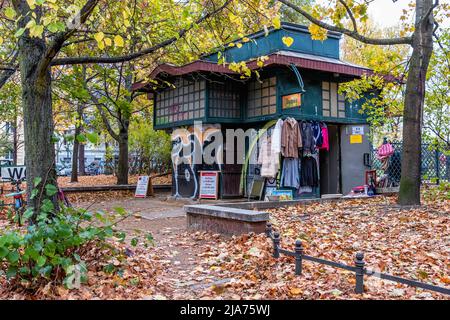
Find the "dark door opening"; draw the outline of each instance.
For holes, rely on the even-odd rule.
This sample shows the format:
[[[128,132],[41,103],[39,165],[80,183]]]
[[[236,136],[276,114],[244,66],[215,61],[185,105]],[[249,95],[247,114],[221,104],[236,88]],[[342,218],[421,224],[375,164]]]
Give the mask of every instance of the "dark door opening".
[[[320,149],[320,187],[321,195],[328,194],[340,194],[342,189],[341,187],[340,176],[341,172],[340,167],[340,126],[338,125],[327,124],[328,128],[329,142],[329,151]]]

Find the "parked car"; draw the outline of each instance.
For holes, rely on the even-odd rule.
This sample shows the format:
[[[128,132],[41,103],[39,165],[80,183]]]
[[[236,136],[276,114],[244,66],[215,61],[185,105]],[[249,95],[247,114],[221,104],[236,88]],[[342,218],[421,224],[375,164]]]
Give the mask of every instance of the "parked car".
[[[0,167],[3,166],[12,166],[13,164],[14,163],[10,160],[0,160]]]
[[[58,177],[59,176],[70,176],[72,172],[72,167],[70,166],[65,166],[61,164],[57,164],[56,167]]]
[[[103,173],[103,167],[100,162],[96,161],[94,161],[85,168],[85,171],[87,175],[98,175]]]

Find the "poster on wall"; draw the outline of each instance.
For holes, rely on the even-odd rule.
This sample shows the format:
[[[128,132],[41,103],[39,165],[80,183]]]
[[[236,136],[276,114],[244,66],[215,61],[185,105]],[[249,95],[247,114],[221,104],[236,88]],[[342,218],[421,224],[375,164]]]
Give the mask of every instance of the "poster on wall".
[[[135,198],[145,198],[148,196],[150,177],[148,176],[139,176],[138,178],[137,185],[135,193]]]
[[[202,199],[218,199],[218,192],[219,172],[217,171],[200,171],[200,189],[199,198]]]
[[[350,135],[350,144],[362,144],[363,142],[363,135],[355,134],[354,135]]]
[[[362,126],[353,126],[352,129],[352,135],[364,135],[364,127]]]
[[[296,93],[296,94],[287,95],[282,97],[282,108],[285,109],[289,109],[302,106],[301,105],[301,95],[300,93]]]
[[[271,197],[276,197],[278,201],[286,201],[293,200],[293,191],[291,190],[280,190],[276,189],[278,190],[273,190],[271,193]]]

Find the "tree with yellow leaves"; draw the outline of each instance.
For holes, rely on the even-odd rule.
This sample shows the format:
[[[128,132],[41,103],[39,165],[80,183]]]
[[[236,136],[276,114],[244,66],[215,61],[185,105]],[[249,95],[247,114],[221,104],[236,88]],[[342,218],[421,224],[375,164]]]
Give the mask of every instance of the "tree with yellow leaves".
[[[248,0],[245,4],[235,0],[192,0],[180,2],[176,1],[146,0],[122,1],[90,0],[6,0],[1,2],[0,27],[1,40],[0,49],[1,64],[0,89],[16,72],[20,71],[23,113],[25,128],[25,138],[28,196],[36,178],[43,179],[46,184],[56,185],[55,156],[53,140],[54,127],[52,109],[52,73],[59,72],[68,66],[80,64],[102,64],[106,66],[140,60],[144,63],[151,64],[156,60],[145,60],[150,56],[161,53],[163,49],[179,44],[183,46],[196,47],[201,51],[211,38],[205,38],[199,30],[211,30],[207,35],[212,35],[218,44],[241,30],[245,31],[263,23],[269,7],[265,1]],[[44,192],[42,197],[28,197],[28,205],[37,212],[45,199],[55,200],[55,195],[49,196]],[[239,17],[235,22],[228,18],[230,12]],[[178,49],[171,47],[170,51],[174,52]]]
[[[438,36],[439,23],[444,18],[449,18],[449,4],[440,4],[438,0],[417,0],[413,1],[400,19],[403,23],[399,36],[389,37],[381,37],[364,34],[360,26],[367,21],[371,1],[345,0],[331,0],[327,6],[316,5],[312,8],[303,8],[294,4],[289,0],[277,0],[310,21],[310,30],[314,39],[324,39],[328,30],[342,33],[347,36],[366,44],[382,46],[399,45],[408,45],[412,50],[408,65],[403,113],[403,142],[402,173],[398,203],[402,205],[420,205],[421,161],[422,124],[427,72],[433,50],[433,38]],[[345,27],[347,22],[352,27]]]

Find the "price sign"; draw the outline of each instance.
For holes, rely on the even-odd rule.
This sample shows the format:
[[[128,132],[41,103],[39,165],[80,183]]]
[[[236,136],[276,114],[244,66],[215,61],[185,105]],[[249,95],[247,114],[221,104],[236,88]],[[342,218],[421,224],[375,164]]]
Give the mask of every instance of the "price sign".
[[[202,199],[218,199],[218,189],[219,175],[218,177],[219,172],[215,171],[200,171],[200,191],[199,198]]]

